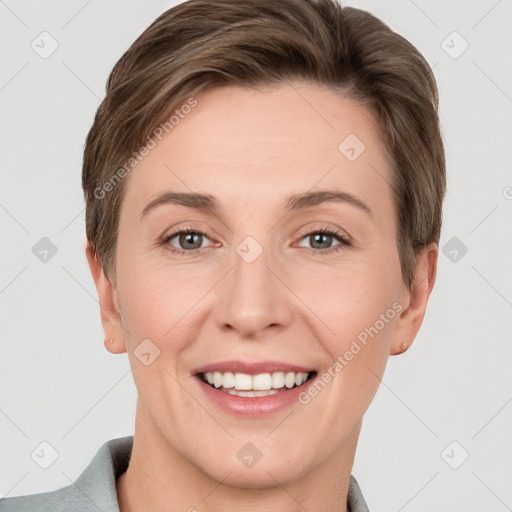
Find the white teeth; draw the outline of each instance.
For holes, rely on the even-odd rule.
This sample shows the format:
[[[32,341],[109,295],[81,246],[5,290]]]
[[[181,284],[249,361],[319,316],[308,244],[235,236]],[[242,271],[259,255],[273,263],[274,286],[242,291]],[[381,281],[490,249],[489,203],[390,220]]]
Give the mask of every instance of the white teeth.
[[[266,374],[262,374],[254,375],[252,379],[253,383],[252,384],[254,390],[267,390],[271,389],[272,385],[272,377],[270,373],[264,373]]]
[[[216,371],[214,372],[208,372],[203,374],[203,380],[216,388],[230,389],[234,388],[232,394],[239,394],[234,391],[241,391],[256,392],[252,395],[242,394],[238,396],[266,396],[270,391],[283,388],[284,387],[289,388],[302,385],[307,379],[309,373],[280,372],[252,375],[228,372],[224,373]],[[256,394],[264,391],[263,395]]]
[[[214,372],[213,375],[213,385],[217,388],[221,387],[223,382],[223,375],[219,372]]]
[[[272,388],[279,389],[285,386],[284,373],[282,372],[277,372],[272,374]]]
[[[285,377],[285,384],[287,388],[291,388],[294,386],[295,382],[295,374],[292,372],[288,372]]]
[[[253,391],[245,391],[229,390],[228,393],[232,395],[246,397],[256,397],[267,396],[278,393],[278,392],[279,391],[270,389],[271,390]]]
[[[235,385],[234,373],[228,372],[223,375],[222,387],[223,387],[227,389],[233,388]]]
[[[253,389],[252,379],[251,375],[244,374],[240,373],[236,373],[234,377],[234,385],[235,389],[240,390],[249,390]]]

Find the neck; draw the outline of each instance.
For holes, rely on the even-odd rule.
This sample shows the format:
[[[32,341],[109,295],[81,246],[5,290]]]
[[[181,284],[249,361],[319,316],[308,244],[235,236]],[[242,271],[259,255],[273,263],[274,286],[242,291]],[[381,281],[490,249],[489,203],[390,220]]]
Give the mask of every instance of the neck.
[[[212,477],[178,451],[169,441],[163,438],[161,432],[146,421],[141,421],[142,414],[138,405],[133,447],[128,470],[118,478],[116,484],[120,512],[138,512],[144,510],[160,511],[179,510],[190,512],[217,512],[233,509],[248,512],[266,510],[278,512],[320,511],[325,512],[348,512],[347,503],[348,489],[361,423],[357,425],[344,445],[323,462],[306,473],[299,479],[282,483],[272,477],[265,487],[251,488],[242,488],[229,485]]]

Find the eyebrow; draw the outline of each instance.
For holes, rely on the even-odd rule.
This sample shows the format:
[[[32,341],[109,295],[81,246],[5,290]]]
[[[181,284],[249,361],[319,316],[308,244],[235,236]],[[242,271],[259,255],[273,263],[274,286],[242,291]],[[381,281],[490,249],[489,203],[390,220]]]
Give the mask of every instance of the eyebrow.
[[[343,202],[354,206],[372,216],[372,211],[366,204],[356,197],[346,192],[331,190],[321,190],[317,191],[290,195],[285,204],[285,209],[288,211],[306,209],[327,202]],[[205,211],[219,212],[220,208],[215,198],[209,194],[172,192],[170,191],[162,194],[150,202],[143,210],[140,217],[141,222],[147,214],[156,207],[166,204],[174,204]]]

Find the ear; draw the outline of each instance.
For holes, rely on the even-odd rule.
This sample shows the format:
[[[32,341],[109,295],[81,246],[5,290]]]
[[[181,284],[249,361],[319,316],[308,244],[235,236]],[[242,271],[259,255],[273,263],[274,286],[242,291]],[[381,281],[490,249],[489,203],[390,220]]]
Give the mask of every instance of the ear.
[[[121,316],[119,312],[117,294],[115,289],[105,275],[98,259],[96,253],[88,241],[86,241],[85,250],[88,262],[97,291],[99,302],[101,320],[105,336],[104,344],[106,349],[110,352],[116,354],[126,352],[124,333]]]
[[[428,301],[434,285],[437,273],[437,262],[439,250],[437,244],[431,243],[420,252],[417,256],[417,264],[414,278],[409,291],[404,288],[404,293],[401,302],[404,308],[395,324],[390,354],[395,355],[405,352],[412,344],[423,321]]]

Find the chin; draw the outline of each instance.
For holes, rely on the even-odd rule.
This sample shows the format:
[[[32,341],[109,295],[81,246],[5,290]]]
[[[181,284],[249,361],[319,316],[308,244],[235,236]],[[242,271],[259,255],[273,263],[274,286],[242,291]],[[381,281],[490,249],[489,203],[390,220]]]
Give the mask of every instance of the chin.
[[[286,485],[290,482],[296,480],[299,476],[296,472],[290,473],[289,469],[284,469],[274,464],[270,464],[264,465],[262,460],[256,466],[249,468],[239,467],[237,464],[235,467],[226,465],[226,472],[221,473],[217,471],[210,477],[220,482],[224,485],[231,487],[243,489],[266,489]]]
[[[300,478],[307,470],[304,455],[290,456],[290,454],[281,454],[269,448],[262,450],[268,454],[257,451],[255,447],[248,443],[241,449],[232,450],[227,449],[218,454],[212,452],[207,461],[199,462],[198,466],[211,478],[228,486],[244,489],[262,489],[284,485]],[[251,461],[251,451],[253,456]]]

